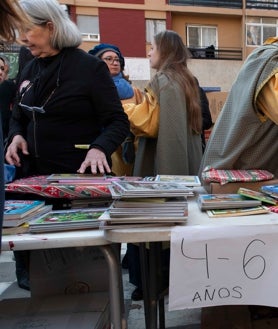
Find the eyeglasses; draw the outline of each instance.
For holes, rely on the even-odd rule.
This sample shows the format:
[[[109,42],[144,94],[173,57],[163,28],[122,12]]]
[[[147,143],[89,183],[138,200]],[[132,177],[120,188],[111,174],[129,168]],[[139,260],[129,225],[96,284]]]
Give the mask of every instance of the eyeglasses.
[[[49,101],[55,92],[56,90],[60,85],[60,75],[62,64],[63,59],[64,57],[64,53],[61,58],[57,76],[56,85],[55,87],[45,101],[42,106],[30,106],[22,103],[23,98],[26,93],[33,85],[37,78],[38,80],[39,76],[39,74],[34,80],[34,81],[29,83],[24,89],[21,95],[20,101],[18,104],[22,109],[30,111],[34,113],[34,112],[43,113],[41,114],[45,113],[45,109],[44,109],[46,105]]]
[[[108,57],[104,57],[106,58],[102,58],[103,60],[109,64],[114,64],[114,61],[116,64],[120,64],[120,59],[118,58]]]
[[[58,86],[56,84],[56,87],[54,89],[47,98],[43,105],[38,107],[39,106],[29,106],[24,104],[20,101],[18,104],[22,109],[27,110],[32,112],[45,113],[45,109],[44,108],[48,102],[49,101],[56,90]],[[31,88],[32,84],[28,87],[28,85],[26,89],[23,93],[21,97],[21,101],[27,91]]]

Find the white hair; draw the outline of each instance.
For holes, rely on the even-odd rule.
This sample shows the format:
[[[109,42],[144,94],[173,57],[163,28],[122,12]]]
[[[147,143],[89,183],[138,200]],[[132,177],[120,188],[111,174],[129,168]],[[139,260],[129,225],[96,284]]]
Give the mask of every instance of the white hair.
[[[54,33],[51,42],[52,47],[56,49],[61,50],[68,47],[77,47],[82,43],[81,34],[76,25],[72,22],[67,14],[56,0],[20,0],[20,5],[24,11],[30,18],[31,22],[36,25],[40,25],[44,24],[48,22],[52,22],[54,27]]]

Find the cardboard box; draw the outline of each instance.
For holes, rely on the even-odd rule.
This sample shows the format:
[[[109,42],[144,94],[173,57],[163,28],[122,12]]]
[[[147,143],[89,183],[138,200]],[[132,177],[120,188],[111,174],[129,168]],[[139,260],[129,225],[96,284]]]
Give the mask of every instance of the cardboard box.
[[[209,103],[210,113],[211,111],[212,122],[215,123],[218,116],[222,109],[228,95],[228,92],[207,92],[206,95],[208,99]]]
[[[218,183],[213,183],[207,184],[204,186],[207,191],[212,194],[223,193],[237,193],[238,189],[242,187],[256,191],[260,191],[261,186],[266,185],[271,185],[278,184],[278,179],[273,179],[271,180],[255,182],[234,182],[221,185]]]
[[[30,256],[30,282],[31,296],[36,297],[56,295],[66,295],[86,293],[109,290],[109,273],[107,263],[101,251],[98,247],[89,247],[77,248],[72,248],[47,249],[43,250],[32,250]]]
[[[93,294],[87,294],[72,296],[58,296],[43,298],[25,298],[7,299],[0,302],[0,328],[12,328],[16,329],[25,328],[40,328],[49,329],[53,328],[66,329],[110,329],[108,293],[95,293]]]

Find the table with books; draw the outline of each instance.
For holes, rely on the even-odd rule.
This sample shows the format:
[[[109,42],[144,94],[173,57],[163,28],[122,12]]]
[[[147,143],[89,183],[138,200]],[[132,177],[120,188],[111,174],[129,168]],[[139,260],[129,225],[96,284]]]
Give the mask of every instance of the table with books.
[[[99,205],[104,206],[110,199],[110,193],[107,187],[107,180],[97,178],[93,184],[84,183],[64,182],[66,181],[53,183],[48,181],[46,176],[35,176],[28,178],[18,180],[6,185],[6,193],[17,194],[17,199],[6,200],[5,211],[10,214],[14,211],[15,215],[10,218],[5,217],[5,226],[3,230],[2,243],[2,251],[29,250],[35,251],[60,250],[68,250],[74,247],[80,248],[97,247],[103,255],[108,269],[110,316],[110,323],[113,328],[121,329],[125,327],[124,307],[122,285],[122,278],[120,272],[120,267],[118,251],[112,243],[105,238],[103,230],[98,230],[99,224],[91,215],[93,221],[88,222],[88,218],[80,217],[80,213],[78,218],[69,225],[73,225],[70,229],[65,227],[65,223],[61,226],[62,221],[58,223],[59,227],[57,233],[55,228],[47,226],[41,231],[40,225],[34,226],[38,233],[29,233],[30,222],[47,215],[53,212],[56,217],[52,216],[51,221],[57,218],[57,213],[63,213],[65,210],[52,211],[51,200],[57,202],[61,197],[68,207],[68,202],[73,203],[77,201],[82,202],[82,206],[86,208],[91,206],[95,213],[99,215],[98,210],[103,208],[94,208]],[[26,216],[16,214],[15,208],[21,206],[24,201],[26,208],[33,204],[33,212],[26,211]],[[89,209],[71,209],[66,211],[71,214],[79,211],[83,216]],[[31,196],[30,200],[23,200],[27,195]],[[28,226],[21,223],[28,222]],[[80,226],[80,218],[83,226]],[[40,200],[31,200],[38,198]],[[80,207],[79,203],[76,208]]]
[[[114,200],[109,209],[101,215],[101,230],[77,230],[54,233],[45,232],[38,234],[26,234],[3,237],[3,245],[6,250],[23,250],[27,247],[32,248],[59,248],[75,245],[80,246],[89,245],[94,242],[110,246],[109,243],[139,243],[142,271],[146,328],[151,329],[157,328],[157,320],[158,303],[160,308],[159,324],[162,329],[164,325],[164,307],[163,292],[157,286],[157,275],[159,271],[159,257],[162,241],[170,241],[173,227],[200,226],[205,227],[209,225],[251,225],[253,216],[242,216],[237,213],[235,218],[235,209],[229,209],[228,211],[214,214],[215,218],[211,219],[205,211],[201,211],[203,204],[198,195],[207,193],[201,186],[197,176],[185,176],[159,175],[155,177],[146,177],[142,179],[134,178],[129,180],[121,178],[112,179],[105,187],[107,192]],[[257,207],[253,211],[266,213],[256,216],[256,224],[262,224],[278,223],[278,215],[261,206],[257,201],[252,203],[249,197],[248,206]],[[112,319],[119,325],[121,310],[118,305],[119,314],[115,314],[117,297],[121,297],[116,287],[117,283],[122,281],[117,277],[112,286],[116,289],[115,298],[112,302]],[[147,263],[146,250],[147,243],[149,247],[149,261]],[[110,272],[113,266],[119,265],[118,260],[113,259]],[[226,194],[221,202],[230,202]],[[205,208],[212,214],[214,209]],[[240,201],[237,197],[232,203]],[[208,200],[210,206],[212,200]],[[29,187],[23,186],[24,190]],[[234,217],[224,217],[229,215]],[[85,185],[81,188],[84,190]],[[242,212],[246,211],[245,207]]]
[[[142,265],[143,291],[144,299],[146,328],[153,329],[158,327],[158,309],[159,311],[159,325],[162,329],[165,325],[164,318],[164,307],[163,292],[156,286],[159,278],[159,256],[161,252],[161,243],[167,241],[171,241],[171,233],[174,226],[177,231],[180,226],[166,225],[161,222],[160,226],[144,226],[144,221],[142,221],[143,225],[139,226],[132,224],[132,218],[139,217],[133,214],[127,222],[128,223],[125,228],[122,221],[116,221],[113,229],[113,222],[114,218],[110,218],[107,229],[105,229],[105,237],[110,241],[118,243],[139,243],[140,249],[140,260]],[[220,214],[213,215],[214,219],[210,217],[214,206],[201,210],[202,206],[199,195],[207,194],[206,190],[200,187],[193,187],[194,195],[187,195],[187,211],[186,218],[183,223],[176,223],[182,227],[187,226],[200,226],[204,227],[215,225],[215,226],[224,225],[249,225],[256,224],[260,225],[269,224],[278,224],[278,216],[275,212],[271,212],[256,199],[242,197],[240,201],[236,194],[231,194],[229,199],[228,194],[222,195],[223,198],[222,203],[231,202],[237,205],[233,205],[229,204],[229,209],[220,211]],[[147,243],[149,247],[149,262],[146,261],[146,255],[144,252]],[[250,213],[251,209],[256,215],[245,216],[247,209]],[[245,205],[241,203],[238,206],[237,202],[242,202],[242,200],[246,201]],[[238,210],[238,207],[242,207],[240,215]],[[174,218],[168,217],[170,223]],[[163,221],[167,224],[167,217]],[[275,202],[268,205],[272,207]],[[241,190],[243,194],[248,192]],[[266,194],[263,198],[267,199]]]

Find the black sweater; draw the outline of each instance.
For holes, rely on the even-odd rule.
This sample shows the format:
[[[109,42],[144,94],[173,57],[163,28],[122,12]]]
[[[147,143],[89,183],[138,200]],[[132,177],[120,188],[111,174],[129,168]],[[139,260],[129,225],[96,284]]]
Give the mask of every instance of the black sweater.
[[[75,149],[74,144],[88,144],[105,152],[109,163],[111,164],[111,155],[123,141],[129,132],[129,123],[118,96],[116,88],[105,63],[79,49],[69,48],[63,50],[60,54],[47,58],[36,58],[26,65],[22,72],[19,81],[18,102],[31,106],[40,106],[44,105],[45,113],[39,113],[25,110],[16,104],[13,109],[9,135],[9,139],[18,134],[22,135],[28,141],[28,149],[31,155],[25,159],[25,170],[24,175],[37,174],[46,174],[62,172],[75,172],[80,166],[86,155],[87,150]],[[24,93],[26,86],[31,80],[30,88]]]

